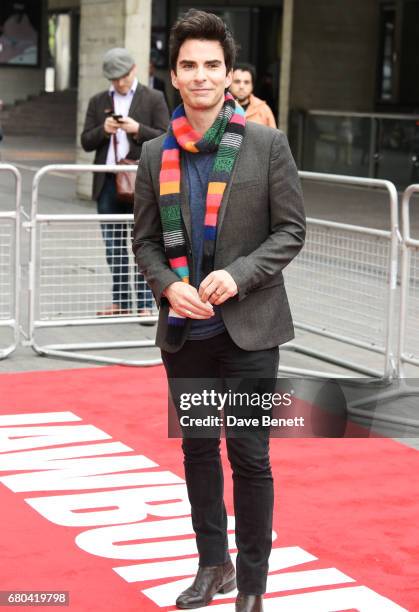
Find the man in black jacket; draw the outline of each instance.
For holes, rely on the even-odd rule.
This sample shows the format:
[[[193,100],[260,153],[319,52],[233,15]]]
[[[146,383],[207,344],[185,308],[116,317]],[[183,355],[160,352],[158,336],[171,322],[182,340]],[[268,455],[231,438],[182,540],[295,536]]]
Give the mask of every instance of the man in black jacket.
[[[125,48],[113,48],[105,54],[103,64],[103,74],[111,83],[110,88],[95,95],[89,101],[84,127],[81,137],[81,143],[84,151],[95,151],[94,164],[114,164],[121,159],[126,158],[136,160],[140,158],[142,144],[162,134],[167,128],[169,121],[168,109],[162,93],[138,83],[135,61]],[[102,224],[102,232],[105,244],[107,261],[112,275],[112,303],[109,308],[98,312],[98,316],[111,316],[131,313],[132,307],[129,284],[128,257],[126,224]],[[114,173],[95,173],[93,183],[93,197],[97,202],[98,214],[127,214],[132,212],[132,206],[117,199]],[[138,275],[136,279],[137,305],[139,315],[147,316],[151,314],[152,296],[142,276]]]

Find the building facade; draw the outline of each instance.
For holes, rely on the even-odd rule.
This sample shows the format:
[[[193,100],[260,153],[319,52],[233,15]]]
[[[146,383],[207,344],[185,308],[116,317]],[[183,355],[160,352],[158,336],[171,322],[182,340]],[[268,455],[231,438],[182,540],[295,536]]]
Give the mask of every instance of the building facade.
[[[77,89],[77,134],[80,130],[88,99],[107,84],[101,74],[102,55],[111,46],[126,46],[136,58],[141,82],[147,82],[150,50],[157,64],[158,75],[166,79],[169,102],[173,105],[177,99],[170,85],[168,66],[168,35],[170,27],[179,14],[192,7],[213,11],[221,16],[231,27],[240,47],[239,60],[254,64],[257,72],[256,93],[268,102],[279,119],[280,127],[289,132],[294,153],[303,167],[311,164],[312,152],[307,141],[325,120],[318,121],[315,129],[310,118],[316,111],[332,117],[340,116],[343,128],[337,119],[335,131],[347,132],[347,140],[355,138],[353,126],[348,127],[348,118],[354,114],[364,119],[355,129],[365,129],[369,115],[381,113],[416,117],[419,107],[419,0],[313,0],[215,0],[211,2],[176,0],[73,0],[3,0],[0,12],[0,97],[6,105],[44,90]],[[360,149],[363,159],[368,146],[368,172],[372,171],[371,161],[374,145],[363,143]],[[10,51],[10,39],[16,35],[22,39],[22,48],[13,55]],[[90,158],[79,151],[79,162]],[[332,138],[327,127],[325,139]]]

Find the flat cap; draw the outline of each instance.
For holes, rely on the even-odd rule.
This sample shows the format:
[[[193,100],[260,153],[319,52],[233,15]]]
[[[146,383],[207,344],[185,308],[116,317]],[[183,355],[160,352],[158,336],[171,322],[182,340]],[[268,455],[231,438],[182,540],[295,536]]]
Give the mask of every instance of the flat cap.
[[[105,53],[103,61],[103,74],[108,80],[118,79],[128,74],[135,63],[133,58],[125,48],[112,48]]]

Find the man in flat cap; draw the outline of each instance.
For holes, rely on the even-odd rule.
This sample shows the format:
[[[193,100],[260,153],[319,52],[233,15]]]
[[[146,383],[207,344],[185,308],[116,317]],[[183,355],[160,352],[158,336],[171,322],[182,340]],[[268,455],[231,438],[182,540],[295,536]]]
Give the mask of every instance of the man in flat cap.
[[[106,52],[103,61],[103,74],[110,82],[109,88],[93,96],[89,102],[81,139],[82,148],[86,151],[95,151],[94,164],[113,164],[124,158],[139,160],[143,143],[156,137],[166,131],[169,121],[168,107],[162,93],[139,83],[136,76],[137,70],[134,59],[125,48],[113,48]],[[122,224],[103,223],[102,230],[106,251],[106,257],[112,276],[112,304],[96,314],[99,316],[117,316],[131,313],[134,306],[129,287],[128,256],[126,226]],[[116,190],[115,177],[113,173],[94,173],[92,198],[97,201],[98,214],[125,214],[132,213],[132,205],[118,200]],[[138,275],[136,280],[137,308],[139,316],[150,316],[152,307],[152,295],[142,276]]]

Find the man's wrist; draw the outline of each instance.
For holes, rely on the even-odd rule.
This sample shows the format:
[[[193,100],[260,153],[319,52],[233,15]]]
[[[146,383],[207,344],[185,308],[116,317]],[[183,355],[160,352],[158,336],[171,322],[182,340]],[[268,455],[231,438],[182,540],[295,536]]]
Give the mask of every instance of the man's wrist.
[[[161,296],[162,294],[162,296],[167,298],[167,292],[169,289],[174,283],[170,283],[172,284],[167,285],[164,290],[163,289]]]
[[[164,297],[168,298],[167,293],[173,286],[175,284],[182,281],[178,280],[180,281],[175,281],[170,283],[170,284],[166,286],[164,290],[162,291],[161,296]]]
[[[162,291],[161,295],[162,297],[166,297],[167,299],[167,292],[170,287],[173,283],[169,284],[171,285],[166,286],[164,290]]]

